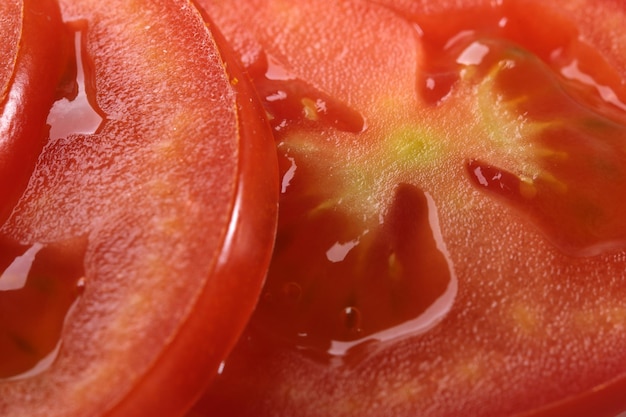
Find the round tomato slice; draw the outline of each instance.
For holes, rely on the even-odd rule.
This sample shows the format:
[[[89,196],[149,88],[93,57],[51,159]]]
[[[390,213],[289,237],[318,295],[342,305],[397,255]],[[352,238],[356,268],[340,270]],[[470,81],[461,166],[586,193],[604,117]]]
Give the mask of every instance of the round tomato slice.
[[[443,416],[579,415],[593,409],[594,415],[612,417],[626,408],[622,392],[626,375],[626,305],[626,224],[623,216],[626,187],[626,117],[624,9],[615,2],[455,1],[379,2],[357,1],[244,1],[236,9],[209,0],[200,2],[237,49],[261,95],[274,128],[282,175],[278,238],[263,295],[243,337],[191,416]],[[601,31],[586,16],[607,22]]]
[[[0,176],[3,180],[0,184],[0,224],[6,220],[27,184],[38,157],[48,137],[46,118],[54,100],[58,83],[65,65],[66,57],[64,31],[58,6],[55,1],[9,0],[0,5],[0,31],[3,35],[0,48]]]
[[[2,225],[0,295],[4,306],[16,307],[7,315],[0,315],[0,327],[23,353],[45,355],[33,368],[13,370],[0,376],[0,415],[5,416],[180,416],[189,408],[236,342],[257,301],[274,242],[278,194],[275,147],[265,113],[249,83],[227,51],[221,48],[196,8],[187,1],[63,1],[59,3],[69,31],[75,30],[76,63],[65,78],[76,78],[62,86],[67,103],[55,107],[51,131],[58,132],[44,148],[25,191],[9,219]],[[103,116],[88,133],[83,125],[72,131],[76,112]],[[2,355],[0,361],[10,363],[15,357]]]

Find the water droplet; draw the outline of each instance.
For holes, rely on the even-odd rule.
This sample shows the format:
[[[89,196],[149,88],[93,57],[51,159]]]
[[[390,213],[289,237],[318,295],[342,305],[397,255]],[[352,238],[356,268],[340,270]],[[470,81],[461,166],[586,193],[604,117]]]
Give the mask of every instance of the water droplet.
[[[85,239],[79,239],[50,244],[21,245],[4,237],[0,237],[0,327],[0,379],[22,379],[31,377],[47,369],[54,361],[60,349],[62,329],[70,311],[83,291],[85,284],[85,277],[83,269],[83,260],[86,243]]]
[[[326,256],[329,261],[335,263],[344,261],[349,252],[356,247],[359,243],[360,239],[356,239],[343,243],[337,242],[326,252]]]
[[[270,55],[265,55],[266,61],[265,77],[270,80],[292,80],[296,78],[296,77],[284,68],[284,66],[279,63],[277,59],[276,59]]]
[[[347,306],[341,313],[341,318],[343,326],[351,333],[359,333],[361,326],[361,313],[357,307],[351,306]]]
[[[84,52],[82,39],[84,35],[83,30],[76,30],[74,43],[76,70],[74,97],[65,97],[55,102],[48,116],[47,122],[50,126],[50,139],[66,138],[72,134],[92,134],[97,132],[104,119],[103,112],[98,108],[95,98],[95,88],[91,85],[92,75],[92,68],[87,57]]]
[[[480,65],[487,54],[489,53],[490,49],[488,46],[480,42],[473,42],[467,47],[463,50],[456,60],[456,62],[462,65]]]
[[[40,251],[43,246],[38,243],[36,243],[26,250],[23,255],[17,256],[5,270],[0,277],[0,291],[18,290],[24,287],[36,255]]]
[[[287,99],[287,93],[283,91],[279,90],[275,92],[266,96],[265,99],[266,101],[271,102],[283,100]]]
[[[297,169],[297,166],[294,158],[288,157],[286,158],[290,161],[290,166],[289,168],[285,173],[282,178],[281,187],[281,193],[285,193],[294,177]]]
[[[267,288],[277,289],[280,299],[273,303],[262,303],[257,310],[257,323],[276,336],[289,340],[295,348],[330,357],[344,357],[357,346],[377,344],[422,333],[437,325],[453,305],[457,291],[456,276],[440,230],[436,207],[432,197],[418,188],[409,184],[401,184],[383,213],[381,224],[376,224],[376,215],[370,228],[363,229],[353,240],[328,240],[328,230],[351,230],[351,234],[357,231],[356,225],[338,210],[326,211],[303,229],[280,229],[273,263],[268,274]],[[312,253],[308,262],[293,258],[293,254]],[[290,252],[295,246],[299,250]]]
[[[360,133],[366,128],[365,120],[360,113],[348,105],[325,93],[292,74],[271,56],[264,53],[248,66],[248,71],[252,78],[258,93],[262,98],[272,126],[276,131],[281,131],[289,125],[303,123],[312,123],[316,125],[330,126],[341,131]]]
[[[425,73],[424,78],[420,83],[420,94],[427,103],[431,105],[436,105],[442,103],[451,94],[453,87],[458,80],[459,76],[458,72],[443,72],[439,73]]]
[[[86,277],[83,276],[78,279],[76,283],[76,289],[78,293],[78,294],[82,294],[84,291],[86,287]]]
[[[600,97],[606,102],[622,110],[626,111],[626,103],[622,102],[613,88],[607,85],[603,85],[598,82],[591,76],[585,73],[580,69],[578,60],[574,59],[569,65],[565,66],[561,69],[561,74],[568,79],[577,81],[596,90]]]

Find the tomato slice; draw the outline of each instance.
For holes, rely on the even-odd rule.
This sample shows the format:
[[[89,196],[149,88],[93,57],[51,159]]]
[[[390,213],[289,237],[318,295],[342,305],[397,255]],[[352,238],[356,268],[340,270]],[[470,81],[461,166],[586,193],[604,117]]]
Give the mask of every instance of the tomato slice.
[[[4,18],[1,23],[5,39],[0,45],[0,55],[2,58],[2,65],[0,73],[0,88],[2,100],[4,102],[14,72],[19,44],[20,35],[22,27],[22,3],[15,1],[13,2],[3,2],[1,11]]]
[[[278,1],[244,0],[235,10],[226,3],[198,1],[222,29],[253,77],[274,127],[282,176],[277,244],[262,298],[241,340],[191,416],[433,416],[580,415],[593,409],[594,415],[612,417],[626,408],[620,392],[625,387],[626,264],[623,201],[626,156],[622,142],[626,139],[625,36],[622,29],[626,11],[616,2],[455,1]],[[588,16],[607,22],[601,32]]]
[[[190,406],[236,342],[257,301],[269,261],[275,234],[278,193],[276,153],[269,125],[253,89],[226,49],[222,49],[195,7],[187,1],[84,1],[64,0],[59,3],[69,31],[74,31],[76,58],[59,86],[61,97],[48,119],[55,134],[44,148],[27,187],[9,219],[1,226],[4,271],[0,277],[0,302],[15,307],[24,326],[13,326],[14,315],[0,315],[0,331],[17,332],[38,350],[49,349],[38,339],[44,331],[55,347],[36,368],[9,370],[0,377],[0,414],[4,416],[180,416]],[[103,116],[89,128],[71,129],[76,112]],[[2,354],[1,363],[12,362],[19,353]],[[52,317],[52,323],[42,324],[38,317]]]
[[[58,5],[53,1],[12,0],[4,2],[0,8],[1,17],[0,26],[3,36],[0,48],[0,111],[0,177],[5,178],[0,185],[0,224],[6,220],[27,184],[40,152],[47,140],[46,118],[54,100],[58,83],[65,65],[65,55],[64,34]]]

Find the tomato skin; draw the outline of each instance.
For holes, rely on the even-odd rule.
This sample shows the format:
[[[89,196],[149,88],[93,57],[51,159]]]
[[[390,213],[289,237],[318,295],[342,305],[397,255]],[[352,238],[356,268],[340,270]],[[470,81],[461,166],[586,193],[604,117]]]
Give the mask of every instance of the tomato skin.
[[[432,185],[441,176],[434,198],[442,209],[442,228],[459,280],[459,293],[448,315],[428,332],[392,341],[367,341],[342,356],[313,350],[310,345],[294,343],[281,324],[265,321],[258,309],[220,376],[194,409],[194,416],[459,416],[614,416],[626,406],[617,393],[623,391],[625,324],[623,304],[626,263],[622,243],[589,256],[567,253],[551,244],[524,215],[481,195],[464,168],[468,159],[483,156],[472,147],[477,125],[469,119],[475,107],[453,108],[454,94],[444,100],[424,100],[429,107],[448,110],[453,121],[439,138],[457,142],[469,149],[459,158],[436,160],[446,166],[429,170],[421,175],[403,172],[386,185],[414,181]],[[326,197],[341,182],[342,166],[353,164],[356,154],[382,138],[367,134],[378,128],[384,138],[394,135],[379,124],[392,124],[407,112],[425,120],[437,118],[435,111],[416,111],[413,100],[392,100],[414,91],[420,73],[404,64],[422,53],[418,33],[402,32],[402,40],[395,44],[386,21],[389,9],[401,17],[394,27],[416,23],[403,13],[448,16],[447,12],[465,7],[477,16],[493,4],[518,5],[519,18],[532,20],[541,36],[570,40],[570,27],[552,26],[537,18],[544,4],[538,2],[448,1],[388,1],[384,10],[358,2],[326,2],[322,13],[315,2],[247,1],[236,12],[227,5],[206,0],[200,2],[223,29],[249,69],[264,53],[280,63],[284,73],[344,102],[363,114],[369,130],[357,137],[299,121],[276,126],[287,201],[290,190],[304,190],[292,206]],[[549,12],[580,25],[580,37],[601,52],[603,63],[594,77],[623,97],[624,73],[624,8],[616,2],[566,1],[548,6]],[[279,231],[287,248],[302,229],[313,235],[315,227],[290,228],[289,223],[315,216],[327,206],[318,203],[319,210],[281,212]],[[613,22],[602,36],[587,16],[603,17]],[[549,59],[550,47],[534,38],[534,55]],[[448,91],[462,91],[466,104],[477,91],[452,82]],[[369,30],[390,47],[387,56],[371,38],[362,35]],[[319,199],[337,211],[358,205]],[[623,124],[623,112],[613,110],[603,113]],[[393,174],[381,170],[374,179],[384,183]],[[367,189],[364,193],[383,205],[388,201]],[[300,249],[301,258],[291,258],[301,264],[314,257]],[[376,99],[393,103],[397,108],[376,107]],[[372,157],[365,162],[386,169],[385,163]],[[362,186],[371,177],[347,177]],[[597,100],[590,94],[578,104]],[[338,199],[349,200],[350,195],[339,193]],[[418,58],[417,69],[428,66]],[[304,290],[294,298],[312,295]],[[274,281],[270,271],[268,286],[286,276]],[[407,50],[393,49],[403,42]],[[488,144],[480,150],[490,152]]]
[[[0,118],[0,177],[12,179],[0,183],[0,224],[4,223],[25,188],[40,153],[48,138],[48,128],[45,123],[48,113],[55,99],[56,91],[62,72],[65,68],[67,54],[65,32],[57,2],[48,0],[36,1],[29,0],[19,1],[12,0],[8,3],[20,4],[21,18],[19,40],[7,36],[6,42],[18,42],[19,47],[14,51],[16,55],[12,76],[2,97],[2,114]]]
[[[592,416],[605,417],[622,417],[626,410],[624,403],[623,394],[626,389],[626,377],[622,376],[599,385],[592,390],[573,397],[566,398],[535,410],[518,414],[514,417],[588,417]]]

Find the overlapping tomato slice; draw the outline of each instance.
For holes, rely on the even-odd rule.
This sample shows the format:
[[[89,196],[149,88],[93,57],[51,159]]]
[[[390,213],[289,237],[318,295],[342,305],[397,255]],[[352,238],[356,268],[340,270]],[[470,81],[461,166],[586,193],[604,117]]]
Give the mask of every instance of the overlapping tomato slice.
[[[57,3],[49,0],[37,1],[24,0],[20,1],[5,1],[0,7],[0,27],[3,37],[0,48],[0,153],[0,176],[3,180],[0,184],[0,223],[4,222],[26,186],[39,154],[47,139],[47,135],[45,123],[48,112],[55,98],[55,94],[65,63],[65,48],[62,35],[62,24]]]
[[[244,1],[235,10],[229,4],[204,0],[199,2],[238,51],[264,101],[274,129],[282,172],[278,238],[265,290],[249,326],[215,382],[190,416],[504,416],[521,414],[614,416],[626,407],[619,393],[625,388],[626,267],[623,210],[626,122],[624,8],[619,2],[466,1],[458,2],[411,1]],[[604,21],[601,31],[592,21]]]
[[[274,240],[278,192],[276,153],[265,115],[249,83],[227,51],[221,48],[196,8],[187,1],[60,1],[61,14],[53,1],[4,2],[1,10],[17,8],[9,28],[17,27],[17,34],[6,39],[4,57],[17,53],[16,76],[6,82],[6,89],[28,88],[28,99],[54,97],[29,122],[29,128],[50,134],[44,149],[29,148],[23,160],[17,149],[30,140],[21,137],[16,148],[7,150],[11,163],[37,162],[32,173],[22,166],[2,165],[3,177],[27,178],[19,200],[2,199],[2,210],[11,216],[1,225],[0,318],[0,416],[180,416],[193,402],[237,340],[259,296]],[[45,84],[54,67],[18,69],[25,50],[34,53],[28,65],[36,65],[40,56],[61,58],[66,72],[49,87]],[[28,108],[7,116],[11,122],[24,123]],[[11,52],[20,36],[27,46]],[[49,42],[65,37],[63,49]],[[62,59],[64,49],[74,54],[68,59]]]

